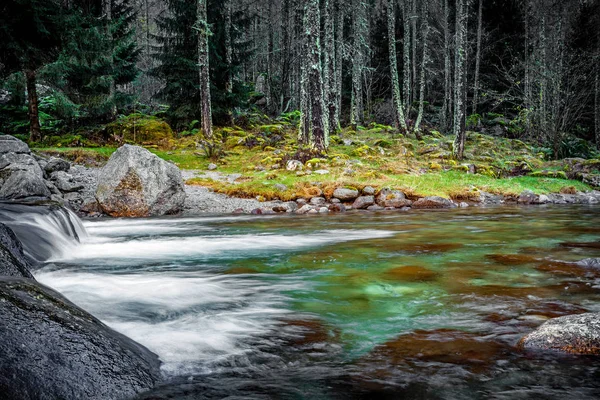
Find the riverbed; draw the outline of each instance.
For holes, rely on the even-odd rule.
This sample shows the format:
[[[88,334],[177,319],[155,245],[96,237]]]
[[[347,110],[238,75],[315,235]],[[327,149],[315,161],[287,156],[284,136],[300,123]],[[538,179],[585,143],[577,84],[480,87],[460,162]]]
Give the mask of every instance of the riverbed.
[[[587,206],[505,207],[488,208],[314,216],[218,216],[130,220],[111,219],[83,221],[87,233],[80,235],[80,243],[60,244],[35,276],[39,281],[53,288],[118,331],[145,345],[162,359],[165,383],[147,398],[269,398],[322,399],[383,398],[437,399],[591,399],[600,396],[600,364],[593,358],[524,353],[516,348],[519,339],[551,317],[600,310],[600,273],[577,266],[575,262],[600,255],[600,208]]]

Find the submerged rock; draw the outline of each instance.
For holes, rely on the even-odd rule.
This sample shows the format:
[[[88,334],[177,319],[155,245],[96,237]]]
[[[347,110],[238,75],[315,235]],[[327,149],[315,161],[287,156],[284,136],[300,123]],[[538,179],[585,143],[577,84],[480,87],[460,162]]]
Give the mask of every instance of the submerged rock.
[[[580,355],[600,355],[600,313],[584,313],[586,314],[572,315],[552,319],[546,322],[533,332],[524,337],[519,343],[519,347],[526,350],[548,350]]]
[[[103,212],[114,217],[142,217],[175,214],[183,209],[185,194],[181,172],[176,166],[161,159],[147,150],[138,146],[124,145],[114,153],[100,173],[96,194],[96,198]]]
[[[31,266],[25,257],[22,245],[12,230],[0,222],[0,276],[9,276],[18,277],[33,278],[30,272]]]
[[[28,279],[0,277],[0,338],[0,397],[10,399],[115,399],[130,398],[153,387],[160,379],[160,363],[157,356],[144,347],[111,329],[52,290]]]

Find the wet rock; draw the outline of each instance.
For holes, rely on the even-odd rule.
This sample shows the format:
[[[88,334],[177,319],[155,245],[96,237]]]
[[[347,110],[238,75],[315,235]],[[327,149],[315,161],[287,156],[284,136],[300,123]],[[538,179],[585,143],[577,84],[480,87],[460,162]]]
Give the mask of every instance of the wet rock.
[[[116,217],[142,217],[175,214],[183,209],[185,194],[181,173],[175,165],[162,160],[147,150],[137,146],[126,145],[116,150],[100,173],[96,197],[101,208],[106,214]]]
[[[585,268],[598,269],[600,269],[600,258],[589,258],[580,261],[576,263],[578,265]]]
[[[313,207],[307,204],[304,205],[298,209],[296,211],[297,214],[306,214],[314,209],[313,208]]]
[[[30,272],[31,266],[26,258],[24,254],[22,245],[15,235],[13,231],[4,224],[0,223],[0,276],[4,276],[21,277],[33,279],[33,277]]]
[[[329,205],[329,211],[334,212],[344,212],[346,211],[346,207],[343,204],[339,203],[334,203]]]
[[[67,172],[69,171],[71,167],[70,163],[64,160],[58,158],[52,157],[51,157],[49,161],[46,163],[44,167],[43,166],[45,172],[49,175],[50,175],[54,172],[61,171]]]
[[[313,197],[312,199],[311,197],[310,204],[311,204],[315,206],[320,206],[325,204],[326,203],[326,199],[322,197]]]
[[[380,211],[385,210],[385,207],[382,207],[376,204],[375,204],[368,207],[367,208],[368,211]]]
[[[56,292],[29,279],[4,277],[0,279],[0,318],[3,322],[0,327],[0,392],[5,399],[115,399],[130,398],[153,387],[160,379],[160,363],[157,356],[144,347],[109,328],[92,316],[71,303]]]
[[[469,206],[469,204],[465,202],[460,202],[458,205],[459,208],[468,208]]]
[[[359,197],[359,191],[355,189],[343,188],[336,188],[333,194],[333,197],[342,201],[352,201]]]
[[[313,209],[310,210],[306,213],[309,214],[318,214],[319,212],[318,210],[313,208]]]
[[[33,198],[46,199],[50,198],[51,193],[41,177],[28,171],[17,170],[8,174],[6,178],[2,180],[2,171],[0,171],[0,200],[23,200]]]
[[[517,203],[526,205],[533,204],[538,204],[539,197],[533,192],[529,190],[524,190],[519,196],[517,200]]]
[[[363,195],[374,195],[375,193],[375,189],[371,186],[365,186],[362,191]]]
[[[15,137],[8,135],[0,135],[0,154],[10,153],[25,154],[30,154],[31,152],[27,144],[19,139]]]
[[[392,199],[388,200],[383,201],[383,207],[388,208],[398,208],[411,207],[413,203],[411,200],[405,199]]]
[[[289,160],[286,165],[286,169],[289,171],[302,171],[304,167],[302,163],[303,162],[301,162],[297,160]]]
[[[480,191],[479,194],[479,203],[483,205],[492,205],[501,204],[505,201],[504,200],[503,196]]]
[[[329,212],[329,208],[327,207],[320,207],[318,211],[320,212],[318,213],[327,213]]]
[[[374,204],[375,202],[374,196],[359,196],[355,201],[352,206],[353,209],[365,209]]]
[[[436,196],[422,198],[418,200],[412,204],[412,208],[421,209],[441,209],[454,208],[457,206],[453,202],[448,199]]]
[[[426,268],[418,266],[404,266],[391,269],[385,272],[386,278],[405,282],[426,282],[435,280],[437,278],[438,274]]]
[[[586,313],[584,314],[565,316],[552,319],[546,322],[533,332],[524,337],[519,343],[519,347],[526,350],[537,350],[542,351],[546,350],[582,355],[600,355],[600,313]]]
[[[257,208],[250,211],[251,216],[252,215],[261,215],[263,214],[263,210],[261,208]]]

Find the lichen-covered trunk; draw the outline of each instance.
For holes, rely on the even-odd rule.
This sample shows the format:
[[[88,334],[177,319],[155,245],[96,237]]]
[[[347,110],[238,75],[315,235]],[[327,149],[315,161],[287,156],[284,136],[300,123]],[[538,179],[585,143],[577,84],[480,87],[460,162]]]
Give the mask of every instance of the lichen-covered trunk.
[[[325,14],[324,18],[325,34],[324,63],[324,84],[326,99],[326,111],[328,123],[328,129],[330,133],[334,133],[338,128],[338,124],[336,119],[337,109],[336,72],[335,36],[335,0],[325,0],[324,7]]]
[[[480,64],[481,60],[482,33],[482,24],[483,4],[483,0],[479,0],[478,9],[477,35],[476,54],[476,60],[474,77],[473,100],[472,110],[472,114],[477,114],[478,109],[479,95]]]
[[[282,51],[280,77],[281,75],[281,85],[279,105],[279,113],[281,114],[287,111],[289,104],[289,98],[290,92],[289,88],[290,84],[290,32],[289,28],[290,20],[290,0],[283,0],[282,8],[281,27],[280,27],[282,34],[281,45]]]
[[[458,160],[464,159],[464,153],[466,136],[465,127],[465,98],[466,76],[466,46],[467,24],[468,13],[467,4],[467,0],[457,0],[456,21],[456,31],[455,35],[456,39],[455,60],[455,84],[454,114],[453,133],[455,137],[453,148],[453,156]]]
[[[207,11],[206,0],[198,0],[197,5],[197,24],[196,28],[198,33],[198,62],[201,105],[202,123],[202,129],[206,138],[212,138],[213,134],[212,121],[212,112],[210,88],[209,50],[209,39],[210,31],[207,19]]]
[[[311,144],[314,149],[319,152],[325,152],[328,146],[327,118],[325,114],[325,106],[321,62],[320,27],[320,17],[319,0],[310,0],[307,5],[305,11],[305,32],[308,49],[306,61],[307,64],[309,105],[311,113]]]
[[[410,100],[412,95],[411,90],[411,63],[410,50],[411,38],[409,6],[408,0],[402,0],[403,32],[403,69],[404,107],[406,118],[410,118],[411,104]]]
[[[598,150],[600,150],[600,69],[598,66],[596,67],[595,80],[594,102],[595,106],[595,139]]]
[[[448,0],[443,0],[443,14],[444,14],[442,26],[444,35],[444,95],[441,113],[441,124],[443,129],[448,129],[450,125],[449,121],[452,114],[452,75],[451,52],[450,30],[449,23],[450,13]]]
[[[353,129],[357,129],[358,125],[363,123],[364,110],[363,97],[363,88],[362,83],[364,63],[364,45],[365,47],[364,26],[365,22],[364,15],[364,5],[362,0],[354,0],[353,13],[354,11],[353,26],[353,47],[352,70],[351,124]]]
[[[37,75],[35,70],[26,70],[25,72],[28,97],[28,111],[30,126],[30,142],[39,142],[42,138],[41,129],[39,119],[38,98],[36,85],[37,81]]]
[[[407,131],[406,119],[404,113],[399,78],[397,60],[396,35],[396,29],[395,0],[388,0],[387,9],[387,17],[388,43],[390,69],[392,88],[392,99],[394,110],[394,119],[397,128],[401,128],[403,132]]]
[[[304,34],[300,34],[301,50],[299,55],[300,65],[300,80],[299,85],[300,109],[301,115],[300,119],[298,140],[301,145],[308,145],[311,141],[311,114],[309,94],[309,86],[308,71],[309,67],[308,52],[309,47],[308,42],[308,37]],[[302,15],[302,27],[306,22],[306,16]],[[303,30],[299,28],[298,32],[303,32]]]
[[[336,43],[335,56],[336,60],[335,67],[335,80],[336,106],[333,129],[341,129],[342,96],[343,72],[343,65],[344,29],[345,11],[343,2],[345,0],[337,0],[337,8],[336,12],[337,18],[335,36],[336,34]]]
[[[110,44],[108,57],[111,69],[114,68],[114,56],[112,28],[112,0],[103,0],[103,12],[105,20],[105,30],[107,39]],[[115,118],[117,113],[116,102],[115,95],[116,97],[116,84],[113,75],[111,74],[108,79],[109,79],[109,92],[110,114],[112,118]]]
[[[232,7],[231,0],[225,0],[225,24],[224,35],[226,51],[225,58],[227,69],[227,79],[225,85],[226,94],[231,97],[233,90],[233,61],[232,24]],[[228,113],[229,124],[233,125],[233,112],[229,108]]]
[[[430,26],[428,18],[429,17],[428,10],[428,4],[426,0],[423,4],[423,12],[422,31],[423,29],[422,59],[420,69],[419,94],[419,108],[415,124],[413,130],[415,135],[418,140],[421,140],[420,129],[420,125],[423,119],[425,99],[426,81],[426,76],[427,64],[429,60],[428,48],[428,38],[430,30]]]

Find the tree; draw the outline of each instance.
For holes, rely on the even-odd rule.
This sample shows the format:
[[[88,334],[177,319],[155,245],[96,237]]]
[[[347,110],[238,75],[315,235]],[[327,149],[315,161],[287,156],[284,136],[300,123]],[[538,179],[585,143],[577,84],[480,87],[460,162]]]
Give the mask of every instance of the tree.
[[[465,92],[467,72],[466,71],[466,50],[467,43],[466,39],[467,31],[468,9],[468,0],[457,0],[455,44],[455,73],[454,86],[455,90],[454,107],[454,116],[453,131],[455,138],[453,148],[453,154],[456,159],[461,160],[464,158],[464,151],[466,138],[465,125]]]
[[[19,71],[23,72],[27,80],[28,100],[28,110],[30,126],[30,141],[38,141],[42,139],[42,133],[39,119],[37,90],[36,88],[38,71],[41,67],[55,59],[58,55],[62,44],[63,10],[59,1],[55,0],[4,0],[0,6],[0,56],[0,75],[6,75]]]
[[[325,112],[325,106],[322,76],[320,34],[320,19],[319,0],[309,0],[305,10],[304,22],[307,48],[308,52],[305,61],[307,64],[305,68],[308,76],[308,91],[310,114],[311,129],[310,142],[313,148],[320,153],[325,152],[329,143],[329,137],[327,123],[327,116]]]
[[[199,86],[201,103],[202,129],[205,137],[212,138],[213,134],[212,125],[212,109],[210,87],[209,45],[209,37],[211,33],[207,18],[207,11],[206,0],[198,0],[197,5],[197,20],[195,28],[198,36],[198,52]]]
[[[402,99],[398,72],[396,40],[396,27],[395,0],[387,0],[387,26],[389,49],[390,70],[392,87],[392,100],[394,108],[394,120],[397,128],[402,128],[402,132],[407,132],[408,128],[407,127],[406,120],[403,108],[403,103]]]
[[[416,121],[415,122],[413,130],[418,140],[421,140],[420,129],[420,125],[423,118],[425,101],[426,77],[427,64],[429,60],[428,49],[428,39],[430,28],[428,10],[428,1],[424,1],[423,4],[422,29],[423,33],[422,38],[422,56],[420,69],[419,92],[419,107]]]
[[[353,8],[354,12],[353,23],[353,43],[352,66],[352,85],[351,108],[351,125],[357,130],[357,126],[363,123],[364,112],[363,93],[363,88],[362,83],[364,66],[365,53],[367,49],[366,36],[365,32],[367,23],[366,16],[366,9],[367,5],[361,0],[353,0]]]

